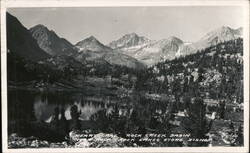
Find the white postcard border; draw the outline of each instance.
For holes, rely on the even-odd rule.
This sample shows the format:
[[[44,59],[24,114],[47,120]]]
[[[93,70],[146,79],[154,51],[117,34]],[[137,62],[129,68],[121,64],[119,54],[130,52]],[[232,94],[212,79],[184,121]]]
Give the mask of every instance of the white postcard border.
[[[204,0],[185,0],[187,1],[179,0],[175,1],[167,0],[126,0],[128,1],[122,0],[82,0],[84,1],[76,0],[47,0],[43,1],[25,0],[5,0],[1,2],[1,67],[2,71],[1,75],[2,81],[2,121],[2,144],[3,152],[46,152],[112,152],[249,152],[249,1],[245,0],[221,0],[217,1],[211,0],[212,1]],[[146,6],[191,6],[242,6],[244,9],[245,20],[243,29],[244,43],[244,57],[243,55],[244,63],[244,141],[245,147],[158,147],[136,148],[70,148],[56,149],[52,148],[48,149],[8,149],[7,138],[7,80],[6,57],[7,53],[6,48],[7,47],[6,40],[6,8],[27,7],[105,7]]]

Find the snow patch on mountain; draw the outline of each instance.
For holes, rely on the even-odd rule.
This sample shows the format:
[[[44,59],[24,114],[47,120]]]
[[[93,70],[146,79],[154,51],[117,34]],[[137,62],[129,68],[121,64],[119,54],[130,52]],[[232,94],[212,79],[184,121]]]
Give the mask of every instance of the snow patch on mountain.
[[[147,65],[153,65],[161,61],[174,58],[175,55],[179,48],[183,45],[183,41],[176,37],[172,36],[171,37],[157,41],[152,41],[154,40],[149,41],[145,41],[145,42],[139,45],[132,46],[126,47],[120,48],[116,50],[119,51],[124,54],[126,54],[133,57],[137,59],[143,63]]]
[[[176,37],[172,36],[168,38],[157,41],[148,39],[144,37],[138,35],[134,33],[126,35],[117,40],[110,43],[109,46],[118,52],[128,55],[137,59],[143,63],[149,66],[153,65],[161,61],[167,60],[171,60],[177,57],[184,56],[195,53],[199,50],[215,45],[219,43],[235,39],[242,37],[242,33],[243,29],[241,28],[235,29],[225,26],[216,29],[206,34],[206,35],[196,42],[184,42],[180,39]]]
[[[111,48],[104,45],[100,42],[93,36],[91,36],[87,38],[77,43],[76,43],[75,47],[78,48],[78,52],[91,51],[99,52],[102,51],[102,52],[105,51],[109,51],[113,50]]]
[[[198,41],[192,44],[193,45],[195,49],[203,49],[217,44],[223,42],[239,38],[242,34],[242,32],[241,28],[239,29],[233,29],[227,26],[223,26],[219,28],[212,31],[208,33]]]
[[[87,38],[82,41],[78,42],[75,46],[77,49],[78,47],[78,54],[75,58],[79,61],[103,61],[104,64],[106,62],[112,65],[118,65],[125,66],[131,68],[141,69],[145,67],[144,65],[132,57],[131,57],[128,55],[123,54],[119,51],[113,50],[113,49],[109,47],[104,45],[95,38],[95,37],[92,36]]]
[[[120,38],[120,39],[113,41],[107,45],[113,49],[129,48],[133,46],[139,46],[147,43],[151,41],[147,38],[143,36],[139,36],[135,33],[129,33],[131,34],[127,34]]]

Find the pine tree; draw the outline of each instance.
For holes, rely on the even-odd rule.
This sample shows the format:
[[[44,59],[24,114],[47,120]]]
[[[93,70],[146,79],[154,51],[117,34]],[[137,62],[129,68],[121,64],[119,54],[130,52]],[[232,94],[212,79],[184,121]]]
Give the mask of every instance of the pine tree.
[[[225,101],[223,100],[221,101],[220,101],[218,110],[219,116],[221,119],[224,119],[225,111]]]
[[[243,146],[244,139],[242,138],[244,138],[243,135],[243,128],[241,124],[238,128],[237,132],[236,133],[237,136],[236,141],[236,145],[239,146]]]
[[[194,103],[190,104],[189,108],[187,110],[187,118],[183,119],[182,123],[181,124],[184,129],[188,132],[190,132],[192,138],[196,138],[201,139],[208,138],[206,135],[209,131],[211,128],[213,121],[213,120],[208,121],[206,118],[206,106],[201,98],[195,98],[194,101]],[[195,146],[203,146],[207,144],[203,142],[190,142],[190,144],[188,145]]]

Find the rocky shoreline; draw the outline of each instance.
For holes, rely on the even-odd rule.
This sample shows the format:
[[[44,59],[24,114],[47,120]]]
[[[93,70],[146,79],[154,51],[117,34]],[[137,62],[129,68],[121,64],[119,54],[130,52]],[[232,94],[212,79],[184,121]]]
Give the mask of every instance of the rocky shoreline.
[[[88,132],[89,131],[71,131],[69,134],[69,138],[67,141],[57,142],[51,142],[44,140],[40,140],[37,138],[32,136],[30,137],[22,137],[15,133],[13,133],[9,136],[8,143],[8,147],[11,148],[63,148],[92,148],[111,147],[136,147],[138,146],[134,143],[129,142],[129,143],[124,140],[126,139],[116,136],[118,135],[112,134],[101,133],[95,134],[90,134],[93,136],[89,137],[85,137]]]

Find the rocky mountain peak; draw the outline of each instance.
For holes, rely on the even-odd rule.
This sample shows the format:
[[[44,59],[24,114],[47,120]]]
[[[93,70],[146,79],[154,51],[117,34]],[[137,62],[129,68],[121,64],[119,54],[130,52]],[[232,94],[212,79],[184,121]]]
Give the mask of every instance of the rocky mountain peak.
[[[183,41],[180,39],[174,36],[170,36],[170,38],[169,36],[167,40],[178,44],[183,44]]]
[[[75,46],[77,46],[81,47],[88,44],[103,45],[93,36],[89,36],[91,37],[88,37],[81,41],[77,42]]]
[[[235,39],[240,37],[241,33],[236,31],[238,30],[236,28],[236,30],[231,28],[227,26],[222,26],[208,33],[198,41],[195,44],[194,42],[194,47],[200,49],[205,48],[210,46],[215,45],[218,43],[227,41]]]
[[[40,48],[36,41],[32,36],[28,29],[27,29],[21,24],[17,18],[8,13],[6,15],[7,39],[7,47],[10,52],[10,53],[17,54],[17,55],[26,59],[34,61],[38,61],[50,57],[45,51]]]
[[[243,27],[239,27],[238,29],[235,30],[242,31],[243,31]]]
[[[87,38],[84,40],[95,41],[99,41],[93,36],[91,36]]]
[[[243,27],[239,27],[239,28],[235,30],[235,33],[239,35],[240,36],[244,35],[243,34]]]
[[[36,32],[43,33],[47,33],[51,31],[45,26],[41,24],[39,24],[29,29],[30,32],[32,33]]]
[[[148,38],[141,36],[140,36],[135,33],[129,33],[131,34],[127,34],[123,36],[119,39],[111,42],[108,46],[114,49],[126,48],[130,47],[144,44],[149,42],[150,40]]]
[[[202,39],[208,39],[210,37],[225,37],[230,36],[234,34],[234,30],[227,26],[223,26],[221,27],[220,27],[206,34]]]
[[[41,24],[39,24],[33,27],[29,30],[33,38],[36,39],[37,42],[40,48],[47,52],[48,54],[53,55],[72,55],[76,53],[77,52],[73,49],[73,45],[65,39],[64,38],[60,38],[53,30],[50,30],[45,26]]]
[[[218,29],[218,32],[222,34],[228,34],[233,33],[234,30],[231,28],[227,26],[222,26],[222,27]]]
[[[79,43],[76,43],[75,47],[78,48],[78,51],[90,50],[91,51],[109,51],[112,49],[104,45],[100,42],[93,36],[91,36],[83,40],[78,42]]]
[[[223,26],[219,29],[228,30],[233,30],[228,26]]]
[[[42,24],[37,24],[39,25],[36,25],[30,29],[49,29],[47,27]]]
[[[165,39],[162,39],[158,41],[156,41],[153,43],[147,46],[153,46],[151,45],[156,46],[157,46],[161,48],[168,46],[173,46],[171,45],[179,46],[183,44],[183,41],[180,39],[174,36],[171,36]]]
[[[130,33],[123,36],[123,38],[133,38],[140,37],[134,32],[132,33]]]

